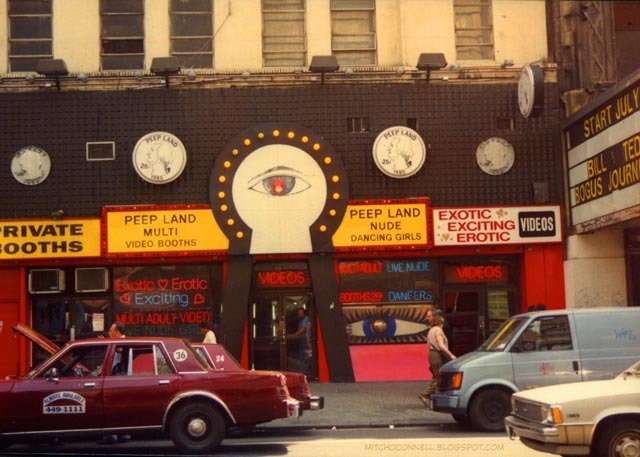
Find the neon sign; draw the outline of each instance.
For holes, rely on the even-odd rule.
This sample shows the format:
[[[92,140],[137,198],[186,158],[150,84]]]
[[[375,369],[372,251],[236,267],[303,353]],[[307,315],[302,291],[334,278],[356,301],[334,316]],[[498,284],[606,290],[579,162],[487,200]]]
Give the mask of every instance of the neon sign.
[[[303,287],[311,285],[310,284],[309,272],[302,270],[286,270],[282,271],[260,271],[256,273],[257,285],[264,288],[293,287]]]

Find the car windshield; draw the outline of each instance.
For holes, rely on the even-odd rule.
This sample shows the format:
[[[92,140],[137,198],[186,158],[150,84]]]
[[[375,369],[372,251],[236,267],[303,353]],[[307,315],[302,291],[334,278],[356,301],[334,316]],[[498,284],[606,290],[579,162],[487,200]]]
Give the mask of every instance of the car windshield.
[[[478,349],[478,351],[499,352],[504,350],[507,345],[511,342],[514,337],[528,320],[528,317],[514,317],[504,322]]]

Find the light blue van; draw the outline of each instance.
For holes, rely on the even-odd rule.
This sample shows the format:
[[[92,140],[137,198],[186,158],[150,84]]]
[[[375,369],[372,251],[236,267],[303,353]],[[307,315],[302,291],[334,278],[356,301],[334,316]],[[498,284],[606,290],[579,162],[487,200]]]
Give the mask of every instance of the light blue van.
[[[439,389],[431,398],[432,410],[449,413],[460,423],[470,423],[476,428],[483,431],[499,431],[504,429],[504,417],[510,413],[510,397],[512,393],[526,389],[555,384],[611,378],[640,359],[640,307],[581,309],[532,312],[514,316],[506,321],[476,350],[446,364],[442,369]]]

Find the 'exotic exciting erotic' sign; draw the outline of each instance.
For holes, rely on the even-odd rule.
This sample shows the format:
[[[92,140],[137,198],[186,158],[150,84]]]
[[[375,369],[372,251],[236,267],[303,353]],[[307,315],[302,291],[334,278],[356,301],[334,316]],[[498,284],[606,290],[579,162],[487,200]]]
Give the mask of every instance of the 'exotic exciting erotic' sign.
[[[545,243],[562,242],[560,207],[556,205],[550,206],[500,207],[469,207],[447,208],[433,208],[434,242],[435,246],[491,245]]]
[[[190,338],[198,334],[200,322],[212,322],[214,317],[212,312],[213,296],[219,292],[219,270],[216,266],[198,265],[170,265],[166,266],[120,267],[114,268],[114,284],[113,288],[116,320],[124,323],[127,327],[127,335],[142,335],[171,336]]]

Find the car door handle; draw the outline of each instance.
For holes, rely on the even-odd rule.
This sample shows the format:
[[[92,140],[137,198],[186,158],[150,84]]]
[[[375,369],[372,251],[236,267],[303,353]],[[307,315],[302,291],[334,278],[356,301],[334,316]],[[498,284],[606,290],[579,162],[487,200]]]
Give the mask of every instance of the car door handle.
[[[170,384],[171,381],[169,380],[159,380],[158,383],[160,385],[166,385]]]
[[[579,374],[579,365],[577,361],[573,361],[573,370],[577,373],[575,374]]]
[[[96,386],[95,382],[86,382],[85,384],[84,382],[84,387],[89,387],[87,388],[94,387]]]

